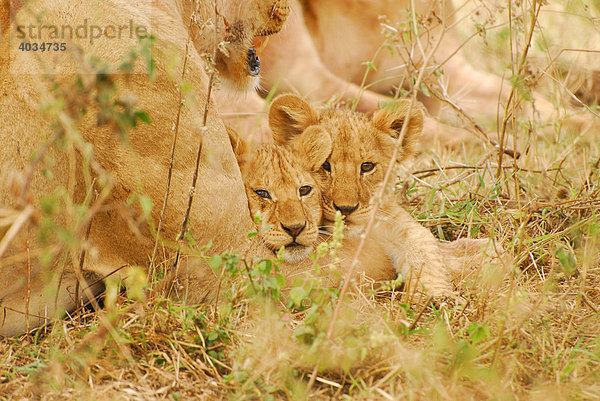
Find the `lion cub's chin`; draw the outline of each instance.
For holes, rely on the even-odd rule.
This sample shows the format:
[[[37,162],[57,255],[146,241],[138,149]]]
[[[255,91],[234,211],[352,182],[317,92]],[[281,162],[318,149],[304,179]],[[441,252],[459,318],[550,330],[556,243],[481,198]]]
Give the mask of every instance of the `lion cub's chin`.
[[[344,237],[351,239],[360,237],[364,233],[367,223],[366,221],[362,221],[358,222],[344,219]],[[333,220],[329,221],[327,217],[325,221],[325,225],[323,228],[327,231],[331,233],[333,230],[333,224],[334,226]]]
[[[351,225],[346,225],[344,228],[344,237],[350,239],[357,238],[361,236],[364,233],[365,229],[365,225],[361,224],[349,224]]]
[[[312,247],[303,246],[302,244],[297,246],[286,246],[283,253],[283,259],[285,263],[292,264],[296,264],[309,257],[311,250],[312,252]]]

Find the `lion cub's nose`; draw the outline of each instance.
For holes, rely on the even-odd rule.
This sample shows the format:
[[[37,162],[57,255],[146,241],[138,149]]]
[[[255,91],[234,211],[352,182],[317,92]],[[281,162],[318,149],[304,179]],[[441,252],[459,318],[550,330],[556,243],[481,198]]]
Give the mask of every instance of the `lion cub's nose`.
[[[357,208],[358,208],[359,204],[357,204],[353,206],[339,206],[334,203],[333,204],[334,208],[342,213],[342,215],[347,216],[354,212]]]
[[[287,226],[282,223],[281,225],[284,230],[295,240],[298,235],[303,231],[306,226],[306,223],[302,224],[303,225],[298,224],[290,226]]]

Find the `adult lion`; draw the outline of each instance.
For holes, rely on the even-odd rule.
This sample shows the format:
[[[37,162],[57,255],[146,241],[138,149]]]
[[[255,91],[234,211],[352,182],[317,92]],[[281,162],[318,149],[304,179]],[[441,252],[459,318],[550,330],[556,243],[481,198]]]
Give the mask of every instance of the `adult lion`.
[[[146,266],[153,253],[155,228],[159,221],[169,179],[169,195],[162,221],[161,239],[175,240],[181,229],[193,181],[199,145],[201,149],[193,202],[189,214],[189,231],[200,245],[212,241],[212,252],[248,246],[244,238],[252,228],[242,181],[224,126],[210,105],[203,124],[210,72],[203,57],[207,55],[214,63],[219,77],[241,90],[255,85],[259,66],[251,46],[255,38],[278,32],[289,12],[286,0],[218,1],[194,1],[176,0],[157,2],[85,1],[60,1],[13,2],[13,9],[3,0],[0,15],[2,34],[0,45],[0,143],[0,209],[3,213],[0,230],[0,335],[18,335],[77,305],[79,269],[90,284],[106,276],[122,274],[119,267],[135,264]],[[85,66],[94,66],[94,57],[113,64],[122,61],[137,44],[137,38],[92,40],[91,23],[101,28],[99,35],[115,32],[109,26],[132,26],[141,22],[156,39],[152,50],[154,79],[143,73],[125,74],[86,74]],[[36,42],[36,27],[46,25],[90,26],[86,40],[65,39],[67,50],[58,56],[62,63],[55,66],[54,75],[47,75],[50,55],[17,50],[8,40],[23,32],[31,34],[22,42]],[[102,94],[102,85],[114,83],[118,90],[118,107],[146,111],[152,123],[136,123],[135,116],[147,121],[143,114],[134,114],[127,140],[121,140],[113,122],[107,123],[103,105],[114,101],[116,93]],[[189,293],[189,301],[199,301],[205,294]],[[77,103],[77,97],[97,100],[93,103]],[[144,215],[150,200],[154,206],[148,217]],[[172,147],[174,164],[170,172]],[[158,252],[170,256],[168,249]]]
[[[382,35],[378,19],[380,15],[388,15],[395,23],[398,18],[404,21],[407,17],[406,10],[411,2],[390,0],[326,1],[294,0],[290,2],[292,11],[284,29],[270,39],[261,54],[265,66],[261,87],[266,91],[293,92],[319,103],[328,101],[356,103],[356,109],[365,112],[377,110],[379,103],[390,101],[395,87],[408,81],[418,66],[406,67],[408,62],[406,52],[390,54],[388,50],[376,51],[386,38]],[[502,81],[499,77],[473,69],[465,60],[461,53],[452,56],[444,67],[451,83],[450,96],[464,86],[466,76],[476,82],[468,96],[462,98],[461,106],[475,105],[481,111],[490,114],[485,107],[480,107],[482,100],[487,103],[496,102]],[[244,132],[253,134],[255,139],[266,140],[268,135],[264,126],[256,123],[257,117],[265,111],[264,102],[255,94],[249,94],[247,99],[242,102],[231,101],[227,96],[220,94],[217,103],[222,113],[230,124],[237,115],[235,123]],[[466,130],[445,124],[427,115],[424,122],[424,144],[436,139],[443,144],[452,146],[476,137]],[[449,7],[443,6],[439,1],[427,2],[416,2],[418,15],[429,15],[434,12],[441,16],[450,14]],[[438,60],[443,60],[459,46],[453,32],[448,32],[436,55]],[[368,89],[361,89],[365,72],[365,62],[377,54],[377,69],[369,72],[364,83]],[[441,103],[422,98],[434,116]],[[488,110],[496,110],[495,104]],[[442,29],[438,25],[437,29],[436,34]]]
[[[419,98],[429,112],[424,121],[424,143],[429,144],[435,140],[448,147],[479,139],[476,135],[455,125],[463,120],[450,104],[459,108],[479,125],[490,124],[501,114],[513,86],[497,75],[483,70],[480,66],[472,64],[468,54],[463,49],[456,27],[461,21],[456,21],[456,12],[451,1],[433,0],[408,1],[404,0],[292,0],[292,11],[284,29],[269,41],[261,55],[265,65],[261,86],[267,91],[298,93],[313,102],[337,101],[353,103],[360,96],[355,108],[364,112],[376,110],[380,102],[389,101],[399,86],[408,89],[420,70],[425,68],[424,80],[444,101],[438,100],[437,96],[420,93]],[[249,100],[238,106],[229,102],[222,105],[223,112],[230,118],[237,112],[246,129],[256,129],[254,114],[265,111],[259,96],[250,96]],[[540,114],[535,118],[551,124],[567,112],[572,115],[575,110],[557,110],[545,97],[533,91],[535,110]],[[581,131],[598,122],[585,115],[574,115],[564,121]],[[426,55],[432,51],[432,55],[424,66]],[[251,116],[252,124],[245,122],[246,116]],[[412,26],[414,20],[418,26]],[[389,39],[382,32],[387,32]]]

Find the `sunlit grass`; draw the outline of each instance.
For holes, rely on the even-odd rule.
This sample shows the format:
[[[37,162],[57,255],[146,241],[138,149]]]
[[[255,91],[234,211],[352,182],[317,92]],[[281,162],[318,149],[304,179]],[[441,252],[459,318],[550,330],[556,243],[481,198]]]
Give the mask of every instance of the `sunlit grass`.
[[[398,187],[408,209],[441,240],[491,237],[511,255],[508,263],[491,263],[465,277],[456,287],[463,302],[429,302],[394,289],[375,290],[366,285],[347,297],[331,342],[324,338],[338,290],[319,291],[317,280],[303,293],[295,293],[300,302],[278,297],[279,283],[270,280],[271,266],[262,265],[247,271],[241,263],[222,276],[220,301],[196,307],[184,306],[150,291],[146,301],[127,298],[113,287],[104,312],[85,309],[30,334],[0,341],[0,397],[7,399],[192,399],[495,399],[502,400],[525,399],[598,399],[600,392],[600,152],[597,132],[577,132],[560,121],[530,129],[532,121],[523,118],[509,128],[508,136],[521,155],[516,161],[505,154],[500,170],[496,150],[482,145],[453,150],[429,145],[401,172]],[[498,43],[509,32],[500,31],[487,39],[493,52],[506,55]],[[592,18],[598,11],[596,2],[591,9],[576,9]],[[307,386],[315,366],[319,366],[313,386]]]

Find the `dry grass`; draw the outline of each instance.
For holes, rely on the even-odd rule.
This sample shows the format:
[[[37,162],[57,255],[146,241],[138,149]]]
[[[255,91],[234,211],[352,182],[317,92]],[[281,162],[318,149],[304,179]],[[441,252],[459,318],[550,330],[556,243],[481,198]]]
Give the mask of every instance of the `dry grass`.
[[[406,170],[398,187],[405,189],[410,210],[443,241],[463,237],[492,237],[513,255],[507,266],[487,265],[464,279],[457,288],[465,303],[429,303],[424,299],[409,299],[400,291],[375,291],[365,288],[347,297],[331,340],[325,338],[337,291],[326,292],[313,300],[315,309],[295,308],[254,291],[247,280],[224,278],[219,306],[186,307],[149,292],[148,301],[134,301],[110,287],[104,311],[96,312],[87,308],[31,334],[0,341],[0,397],[6,399],[376,399],[532,399],[555,400],[600,398],[600,144],[596,132],[575,132],[558,122],[532,131],[524,120],[509,128],[509,137],[515,139],[522,156],[516,161],[505,155],[500,169],[497,151],[484,145],[466,149],[427,148]],[[314,366],[319,366],[314,386],[307,387]],[[592,21],[597,9],[582,9]],[[494,54],[507,55],[500,49],[490,40]],[[498,13],[495,18],[501,23],[504,14]],[[568,102],[562,95],[557,102]]]

